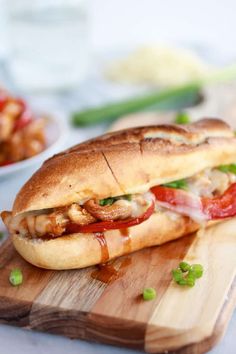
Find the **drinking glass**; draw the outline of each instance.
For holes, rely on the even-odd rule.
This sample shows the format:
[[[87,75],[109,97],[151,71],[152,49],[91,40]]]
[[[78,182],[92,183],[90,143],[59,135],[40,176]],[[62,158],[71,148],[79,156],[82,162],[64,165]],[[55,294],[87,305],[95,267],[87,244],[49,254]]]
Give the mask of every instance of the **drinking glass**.
[[[89,60],[88,29],[88,21],[86,0],[6,0],[8,48],[8,66],[12,77],[16,86],[23,90],[60,90],[69,89],[76,86],[84,80],[88,70]]]

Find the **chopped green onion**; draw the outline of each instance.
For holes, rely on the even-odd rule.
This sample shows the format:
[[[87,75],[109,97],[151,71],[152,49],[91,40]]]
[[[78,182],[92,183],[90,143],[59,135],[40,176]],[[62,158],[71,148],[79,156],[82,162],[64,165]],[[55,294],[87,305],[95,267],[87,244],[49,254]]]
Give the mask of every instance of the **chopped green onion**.
[[[222,165],[218,166],[218,170],[220,170],[222,172],[226,173],[230,172],[231,173],[236,174],[236,164],[230,164],[228,165]]]
[[[191,286],[189,287],[193,287],[195,284],[195,279],[191,277],[186,277],[186,278],[185,282],[186,280],[186,285]]]
[[[4,233],[2,232],[0,232],[0,239],[1,241],[4,237]]]
[[[173,269],[172,272],[172,276],[174,281],[179,285],[184,286],[186,285],[192,288],[195,284],[196,279],[200,278],[203,274],[203,266],[199,264],[193,264],[192,266],[190,265],[186,262],[180,262],[179,264],[179,268]]]
[[[110,197],[103,199],[99,200],[99,205],[101,206],[112,205],[115,201],[123,199],[130,201],[132,200],[132,196],[131,194],[127,194],[125,195],[114,197]]]
[[[156,290],[153,288],[145,288],[143,291],[143,298],[145,301],[149,301],[155,299],[156,297]]]
[[[173,269],[172,272],[173,279],[178,283],[179,281],[183,279],[183,275],[181,270],[179,269]]]
[[[182,272],[186,272],[190,270],[191,268],[191,266],[186,262],[180,262],[179,264],[179,268],[180,268]]]
[[[129,201],[133,200],[132,199],[132,194],[128,194],[123,196],[124,198],[125,199]]]
[[[186,278],[193,279],[195,280],[196,278],[195,272],[192,270],[192,266],[190,270],[189,270]]]
[[[189,124],[191,121],[189,115],[185,112],[180,112],[176,115],[174,123],[179,124]]]
[[[203,274],[203,266],[200,264],[193,264],[191,267],[191,269],[194,274],[195,278],[201,278]]]
[[[117,199],[113,198],[108,198],[100,200],[99,201],[99,205],[101,206],[112,205],[115,201]]]
[[[187,184],[186,180],[182,179],[180,180],[179,180],[171,182],[164,184],[163,185],[163,186],[171,188],[180,189],[184,189],[184,190],[188,188],[188,184]]]
[[[18,285],[22,284],[23,280],[23,275],[21,270],[17,268],[15,269],[13,269],[10,274],[9,279],[10,283],[14,286],[20,286]]]
[[[180,279],[177,283],[179,285],[183,286],[187,285],[187,282],[185,278]]]

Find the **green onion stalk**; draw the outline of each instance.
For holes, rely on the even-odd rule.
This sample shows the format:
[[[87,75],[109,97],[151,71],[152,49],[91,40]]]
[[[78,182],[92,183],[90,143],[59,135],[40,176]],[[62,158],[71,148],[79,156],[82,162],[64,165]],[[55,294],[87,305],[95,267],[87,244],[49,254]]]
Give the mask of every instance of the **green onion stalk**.
[[[134,112],[153,109],[160,110],[180,110],[185,107],[191,106],[199,102],[201,88],[207,84],[226,82],[236,78],[236,64],[217,70],[201,79],[189,83],[185,85],[165,89],[161,91],[159,90],[143,95],[138,96],[118,102],[111,103],[100,106],[79,111],[73,113],[71,118],[72,122],[75,126],[83,126],[100,123],[104,121],[111,121],[125,114],[129,114]],[[185,125],[188,119],[187,117],[179,118]]]

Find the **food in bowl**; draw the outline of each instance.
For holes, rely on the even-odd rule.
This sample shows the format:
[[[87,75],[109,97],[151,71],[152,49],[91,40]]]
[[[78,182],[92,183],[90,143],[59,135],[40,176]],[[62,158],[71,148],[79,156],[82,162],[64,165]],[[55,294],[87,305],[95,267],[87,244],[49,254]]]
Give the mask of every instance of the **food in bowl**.
[[[0,167],[9,165],[19,161],[25,160],[38,154],[44,150],[46,146],[45,129],[46,122],[45,118],[39,118],[35,116],[25,101],[20,98],[13,97],[7,92],[3,90],[0,90]]]

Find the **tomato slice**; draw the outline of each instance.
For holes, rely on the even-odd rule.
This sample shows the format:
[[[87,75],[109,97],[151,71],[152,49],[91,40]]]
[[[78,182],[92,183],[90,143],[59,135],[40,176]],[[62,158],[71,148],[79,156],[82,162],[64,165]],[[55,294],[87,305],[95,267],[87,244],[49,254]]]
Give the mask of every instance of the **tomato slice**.
[[[210,198],[203,197],[201,198],[183,190],[159,186],[151,188],[151,192],[155,195],[156,199],[165,207],[184,215],[191,216],[189,217],[196,216],[201,219],[210,220],[221,219],[229,217],[232,217],[236,215],[236,183],[234,183],[226,190],[224,194],[218,197]]]
[[[146,220],[153,214],[155,206],[155,202],[153,200],[152,203],[145,212],[145,213],[138,217],[124,220],[112,221],[102,221],[86,225],[80,225],[73,223],[72,223],[67,226],[65,234],[76,233],[86,233],[103,232],[108,230],[117,229],[122,229],[126,228],[140,224]]]
[[[209,219],[213,220],[216,219],[221,219],[235,216],[236,214],[236,183],[234,183],[227,189],[223,195],[219,197],[209,198],[202,198],[202,204],[203,212],[207,215]]]
[[[200,198],[197,196],[181,189],[177,189],[168,187],[160,186],[156,186],[152,188],[151,187],[151,191],[155,196],[157,200],[162,202],[167,203],[175,207],[183,206],[184,207],[190,207],[195,209],[197,208],[201,208],[201,205]]]

